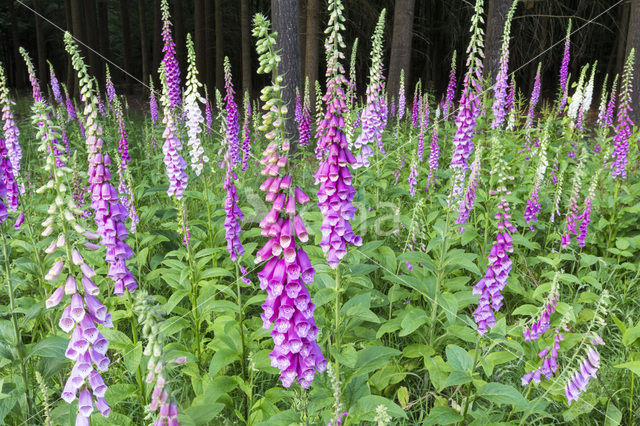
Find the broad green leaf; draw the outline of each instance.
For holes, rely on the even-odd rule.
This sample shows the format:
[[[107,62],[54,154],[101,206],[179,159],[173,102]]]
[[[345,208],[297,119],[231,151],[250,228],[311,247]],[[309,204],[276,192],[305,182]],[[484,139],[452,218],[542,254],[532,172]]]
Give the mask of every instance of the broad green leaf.
[[[48,358],[61,358],[63,357],[69,342],[65,338],[58,336],[50,336],[41,340],[32,347],[25,359],[27,359],[32,356],[38,356]]]
[[[616,368],[622,368],[630,370],[630,371],[639,376],[640,376],[640,361],[632,361],[624,363],[613,366]]]
[[[456,345],[451,344],[446,346],[446,351],[447,361],[451,366],[454,370],[463,371],[470,371],[473,367],[473,359],[465,350],[460,347]]]
[[[404,317],[401,323],[402,330],[398,336],[402,337],[406,336],[412,333],[418,328],[425,324],[429,319],[427,315],[423,310],[419,309],[411,309]]]
[[[491,383],[487,383],[481,386],[478,390],[477,396],[484,398],[494,404],[502,405],[503,404],[511,405],[518,409],[524,409],[528,404],[527,400],[522,395],[520,391],[513,387],[514,386],[492,382]]]
[[[462,416],[459,412],[452,408],[447,406],[434,406],[430,411],[428,416],[422,426],[439,425],[448,425],[457,423],[463,420]]]

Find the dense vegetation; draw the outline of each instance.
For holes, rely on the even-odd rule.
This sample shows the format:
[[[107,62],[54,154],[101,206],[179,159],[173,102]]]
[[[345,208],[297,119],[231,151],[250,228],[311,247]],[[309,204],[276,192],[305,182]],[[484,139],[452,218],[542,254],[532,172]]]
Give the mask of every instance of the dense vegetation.
[[[48,86],[42,85],[27,51],[21,49],[34,95],[13,101],[0,65],[0,100],[3,128],[0,140],[0,422],[15,424],[289,425],[294,424],[636,424],[640,407],[635,376],[640,375],[640,323],[637,318],[640,269],[640,195],[638,129],[630,119],[635,53],[631,48],[621,75],[603,75],[596,63],[575,66],[581,72],[569,75],[574,27],[567,28],[558,83],[543,89],[539,64],[529,97],[520,92],[509,69],[511,23],[519,3],[514,1],[506,17],[496,78],[483,78],[483,0],[475,1],[463,78],[458,81],[454,62],[443,98],[437,98],[419,82],[407,91],[402,71],[397,95],[388,91],[384,78],[385,10],[372,33],[368,80],[356,82],[357,46],[344,43],[345,21],[341,0],[328,1],[325,79],[298,87],[296,105],[286,105],[284,69],[270,21],[261,14],[254,15],[252,30],[260,74],[269,80],[257,98],[235,93],[230,59],[223,59],[224,91],[201,85],[194,41],[186,36],[186,63],[177,60],[168,1],[161,1],[163,60],[144,114],[131,107],[107,68],[102,89],[69,32],[63,39],[77,79],[78,98],[59,82],[50,64]],[[552,101],[540,97],[542,89],[557,94]],[[356,86],[366,87],[366,97],[358,97]]]

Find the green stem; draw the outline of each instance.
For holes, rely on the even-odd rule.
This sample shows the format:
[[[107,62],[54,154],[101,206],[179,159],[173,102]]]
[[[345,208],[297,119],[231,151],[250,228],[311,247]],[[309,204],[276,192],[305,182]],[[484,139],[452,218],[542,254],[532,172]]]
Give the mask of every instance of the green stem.
[[[336,287],[335,305],[334,314],[334,328],[335,326],[334,336],[335,350],[340,354],[341,346],[339,329],[340,325],[340,318],[339,314],[341,298],[340,289],[341,284],[340,279],[340,263],[336,268],[336,277],[335,275]],[[335,374],[338,381],[339,379],[339,362],[334,356],[335,370]]]
[[[237,292],[237,301],[239,309],[239,323],[241,342],[241,367],[243,382],[247,383],[246,360],[246,345],[243,327],[244,315],[242,303],[241,288],[241,280],[239,268],[239,261],[235,261],[235,265]],[[249,407],[249,397],[245,392],[245,410],[244,408],[245,421],[248,425]]]
[[[613,204],[611,213],[611,217],[609,221],[610,223],[609,238],[608,236],[607,248],[611,248],[611,243],[614,236],[615,221],[616,213],[616,204],[618,196],[620,185],[620,181],[618,178],[616,181],[616,187],[614,195]]]
[[[462,415],[463,418],[460,424],[462,425],[466,418],[466,417],[470,403],[470,398],[471,388],[473,380],[468,383],[467,388],[466,397],[464,409]],[[481,336],[476,342],[473,365],[471,375],[472,377],[475,370],[479,355],[480,350],[480,346]]]
[[[138,342],[137,327],[135,316],[132,307],[132,303],[131,298],[129,292],[125,292],[127,299],[127,307],[130,320],[131,330],[132,328],[133,345],[136,346]],[[143,383],[142,376],[142,370],[139,364],[137,367],[137,379],[139,390],[143,400],[145,407],[148,403]]]
[[[6,232],[2,231],[5,272],[7,279],[8,291],[10,303],[10,310],[15,337],[18,355],[20,362],[20,368],[22,377],[24,384],[28,410],[28,417],[31,418],[33,410],[30,392],[29,389],[29,384],[23,355],[23,346],[21,333],[18,324],[15,312],[15,306],[13,286],[10,274],[9,258],[7,248]]]
[[[633,424],[633,407],[634,387],[634,378],[635,374],[631,374],[631,392],[629,406],[629,425]],[[633,362],[633,353],[631,350],[630,355],[630,362]]]
[[[439,295],[441,286],[443,279],[444,269],[442,265],[448,250],[448,239],[450,215],[450,210],[447,210],[447,214],[445,224],[445,228],[442,242],[437,274],[436,275],[436,287],[432,302],[431,317],[429,335],[429,346],[433,346],[433,338],[435,330],[435,323],[437,318],[438,306],[437,300]]]

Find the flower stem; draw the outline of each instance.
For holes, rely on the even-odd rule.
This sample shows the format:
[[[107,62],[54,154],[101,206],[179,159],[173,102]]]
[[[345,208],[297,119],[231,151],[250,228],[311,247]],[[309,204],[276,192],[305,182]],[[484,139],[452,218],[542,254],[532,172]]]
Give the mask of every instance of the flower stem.
[[[470,403],[470,399],[471,388],[473,380],[468,383],[467,388],[466,397],[464,409],[462,415],[463,419],[462,419],[460,424],[462,425],[467,414]],[[476,342],[473,365],[472,368],[471,373],[472,377],[475,370],[479,355],[480,349],[480,344],[482,337],[479,337]]]
[[[241,292],[241,280],[239,268],[239,261],[234,262],[236,275],[237,295],[237,300],[239,311],[239,323],[241,342],[241,367],[243,382],[247,383],[246,358],[246,345],[243,327],[244,316]],[[245,394],[245,407],[244,409],[245,421],[248,425],[249,408],[249,395]]]
[[[4,261],[5,271],[7,279],[8,292],[10,303],[10,311],[16,342],[17,353],[20,360],[20,367],[22,378],[24,383],[26,399],[28,408],[28,416],[31,418],[33,410],[27,374],[26,370],[23,350],[22,337],[18,324],[15,311],[15,306],[13,286],[10,274],[9,257],[7,247],[6,231],[2,231]]]

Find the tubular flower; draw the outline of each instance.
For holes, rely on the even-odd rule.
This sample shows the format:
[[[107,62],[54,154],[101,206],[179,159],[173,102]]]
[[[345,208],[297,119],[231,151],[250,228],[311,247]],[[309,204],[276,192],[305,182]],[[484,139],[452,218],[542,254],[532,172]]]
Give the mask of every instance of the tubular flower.
[[[301,114],[299,123],[298,127],[299,133],[299,146],[305,146],[309,145],[311,134],[311,124],[310,105],[309,88],[308,77],[305,81],[304,97],[302,105],[300,114]]]
[[[294,121],[299,124],[300,124],[302,116],[302,101],[298,87],[296,87],[296,95],[294,115]]]
[[[534,341],[538,340],[550,327],[550,320],[551,316],[555,311],[555,309],[559,300],[558,279],[559,273],[555,273],[548,296],[544,304],[537,313],[536,318],[530,326],[528,325],[524,326],[523,331],[523,335],[525,342]]]
[[[512,264],[508,254],[513,251],[511,234],[516,232],[516,228],[510,221],[511,216],[509,204],[505,197],[510,194],[504,182],[514,179],[506,162],[502,160],[504,148],[498,135],[493,135],[492,145],[494,149],[492,157],[497,160],[491,174],[497,174],[497,188],[488,190],[490,196],[496,195],[500,197],[497,207],[498,211],[495,216],[497,231],[496,240],[490,250],[488,257],[488,265],[484,277],[473,286],[473,295],[479,295],[478,306],[473,315],[478,328],[478,333],[483,334],[497,322],[494,313],[501,309],[503,297],[501,293],[507,283]]]
[[[181,101],[180,88],[180,70],[179,65],[175,56],[175,44],[172,38],[171,31],[171,26],[168,0],[162,0],[161,7],[163,24],[162,31],[162,37],[164,45],[162,50],[164,54],[162,61],[166,80],[168,104],[171,111],[173,111]]]
[[[245,117],[243,127],[243,138],[242,149],[243,153],[242,160],[242,166],[241,170],[244,172],[247,168],[248,160],[251,155],[251,140],[250,121],[252,113],[251,107],[251,103],[249,97],[249,93],[245,91],[245,97],[244,101],[245,107]]]
[[[49,65],[50,73],[50,83],[52,91],[54,98],[54,100],[60,104],[64,103],[63,102],[63,99],[61,93],[60,85],[58,80],[55,74],[54,69],[51,63],[47,61]]]
[[[347,140],[343,131],[344,125],[344,117],[347,113],[345,95],[343,87],[346,82],[343,65],[338,61],[341,56],[339,49],[345,47],[340,31],[344,18],[340,15],[341,5],[340,0],[332,0],[329,4],[331,14],[329,22],[329,34],[325,44],[328,59],[327,70],[327,91],[323,98],[326,109],[324,119],[320,124],[320,138],[317,145],[327,154],[314,175],[316,183],[320,185],[318,191],[318,205],[323,215],[323,221],[321,226],[322,236],[320,246],[327,255],[327,263],[335,269],[347,252],[346,243],[359,245],[363,242],[360,237],[355,235],[349,222],[356,210],[352,202],[355,191],[352,185],[352,177],[348,167],[356,161],[348,148]]]
[[[442,114],[444,119],[448,118],[450,113],[452,110],[455,96],[456,88],[456,59],[457,53],[455,49],[452,56],[451,68],[449,76],[449,80],[448,85],[446,91],[446,95],[441,104]]]
[[[266,101],[261,129],[270,141],[264,152],[261,163],[264,167],[261,174],[267,177],[260,187],[266,194],[266,201],[274,203],[260,224],[262,235],[270,239],[256,254],[256,263],[267,261],[263,269],[258,275],[261,289],[268,291],[261,316],[264,328],[269,329],[273,325],[271,333],[274,343],[274,349],[269,355],[272,365],[280,370],[280,380],[285,388],[297,381],[302,388],[309,388],[316,372],[323,372],[326,368],[326,362],[316,341],[318,330],[314,320],[314,304],[305,285],[313,282],[315,272],[306,253],[296,239],[301,243],[308,241],[308,234],[296,207],[296,203],[305,204],[310,199],[301,189],[294,186],[287,170],[287,156],[290,144],[286,138],[283,119],[288,112],[282,101],[282,78],[276,71],[271,86],[262,89],[262,98]],[[269,22],[262,14],[257,14],[254,19],[253,35],[259,37],[260,71],[264,73],[267,64],[280,62],[275,49],[275,33],[269,33]],[[329,22],[339,17],[334,12]],[[335,5],[331,10],[338,10]]]
[[[65,99],[66,97],[65,103],[66,109],[68,114],[67,121],[68,122],[72,120],[75,120],[77,116],[74,106],[69,96],[66,86],[62,85],[65,92]]]
[[[424,101],[421,94],[421,98],[420,102],[421,106],[419,113],[419,124],[418,147],[418,157],[420,164],[423,160],[424,146],[424,138],[429,122],[429,108],[428,101],[425,94]]]
[[[234,98],[235,91],[234,90],[232,80],[230,63],[228,57],[225,57],[224,68],[226,94],[224,98],[226,102],[226,141],[229,146],[231,165],[233,168],[240,161],[239,152],[239,131],[240,127],[239,122],[239,113]]]
[[[150,85],[149,100],[149,108],[150,114],[154,128],[159,118],[158,110],[158,106],[155,94],[153,79],[150,75],[149,81]]]
[[[631,102],[633,71],[635,50],[631,49],[625,65],[620,96],[620,103],[618,107],[618,122],[613,139],[614,150],[612,154],[613,161],[610,166],[612,170],[612,178],[616,179],[619,175],[623,179],[627,177],[626,167],[628,163],[629,143],[629,139],[632,133],[632,128],[634,124],[630,117],[630,112],[632,111]]]
[[[207,135],[210,136],[212,135],[212,128],[213,120],[212,115],[211,104],[208,96],[208,92],[206,86],[205,87],[205,116],[207,131]]]
[[[190,34],[187,35],[188,67],[186,82],[187,87],[185,94],[184,106],[187,117],[186,124],[189,139],[187,143],[190,147],[191,167],[197,176],[201,174],[205,164],[210,160],[205,154],[199,136],[202,130],[201,126],[204,121],[199,103],[204,101],[199,94],[199,89],[202,85],[197,78],[196,57],[193,42]]]
[[[564,168],[560,170],[560,173],[557,179],[556,190],[554,198],[553,208],[550,217],[550,222],[554,222],[556,216],[560,217],[560,210],[559,208],[562,195],[565,172]]]
[[[584,152],[580,159],[576,168],[574,177],[573,184],[566,216],[566,233],[561,236],[561,244],[564,249],[571,241],[571,234],[577,235],[576,221],[576,216],[578,209],[578,198],[582,183],[582,178],[584,171]]]
[[[599,168],[595,173],[588,191],[588,194],[585,198],[584,203],[584,207],[583,212],[579,215],[577,219],[581,222],[579,227],[580,233],[576,236],[576,240],[580,247],[584,247],[587,234],[588,225],[590,224],[591,220],[591,203],[595,196],[595,190],[599,180],[600,174],[602,172],[602,168]]]
[[[10,99],[4,69],[0,63],[0,107],[2,110],[2,119],[4,122],[3,128],[4,134],[4,141],[6,152],[4,155],[7,156],[10,163],[11,172],[14,180],[18,178],[21,166],[22,152],[18,139],[20,132],[14,120],[13,114],[11,110],[12,101]],[[17,192],[16,194],[15,206],[17,209]],[[13,206],[13,201],[10,205]]]
[[[537,72],[535,78],[530,100],[529,107],[525,124],[525,128],[531,128],[533,125],[534,116],[535,108],[539,100],[540,95],[541,83],[541,77],[540,73],[541,67],[541,63],[539,63]]]
[[[412,110],[412,127],[419,127],[420,113],[422,109],[421,102],[422,104],[422,94],[418,91],[420,91],[420,86],[418,81],[414,90],[414,94]]]
[[[545,176],[545,173],[548,166],[547,152],[546,154],[549,138],[549,129],[550,121],[548,121],[544,129],[542,139],[540,143],[540,148],[537,153],[539,158],[535,176],[534,186],[532,191],[526,204],[524,215],[525,222],[528,224],[531,231],[535,230],[532,224],[533,222],[537,222],[538,218],[537,216],[541,209],[541,206],[539,202],[539,191]]]
[[[604,127],[613,127],[613,118],[616,100],[616,87],[618,76],[616,74],[613,84],[609,101],[607,105],[607,108],[603,118],[602,125]]]
[[[392,174],[395,176],[395,180],[394,185],[397,185],[401,174],[406,162],[405,156],[403,153],[400,157],[401,160],[398,169]]]
[[[33,107],[33,122],[38,125],[38,134],[41,144],[38,150],[46,156],[45,169],[52,177],[50,183],[38,189],[38,194],[52,188],[55,192],[56,202],[49,207],[47,219],[43,223],[42,236],[52,235],[56,230],[60,232],[44,252],[59,255],[43,279],[53,285],[54,289],[44,305],[49,309],[61,304],[65,294],[71,297],[63,311],[59,323],[60,329],[72,335],[65,352],[65,357],[71,360],[74,365],[60,395],[67,403],[72,403],[78,396],[78,411],[76,424],[88,424],[88,418],[95,406],[102,415],[108,417],[110,409],[104,397],[107,388],[99,372],[105,372],[111,361],[105,356],[109,343],[98,330],[97,323],[109,328],[113,327],[111,315],[97,297],[100,291],[92,280],[96,273],[84,260],[82,255],[76,247],[87,235],[94,238],[98,236],[85,230],[75,219],[77,215],[83,213],[76,206],[72,197],[64,188],[64,178],[68,170],[57,165],[51,146],[57,138],[57,132],[50,118],[50,109],[41,98]],[[76,235],[67,230],[75,230]]]
[[[560,342],[564,340],[564,336],[560,331],[560,329],[556,329],[551,350],[548,346],[538,353],[538,357],[543,360],[541,367],[527,373],[521,378],[521,382],[522,386],[526,386],[533,380],[535,384],[540,384],[542,373],[548,381],[551,379],[558,369],[558,353],[560,346]]]
[[[594,80],[597,63],[597,60],[591,68],[591,74],[588,82],[585,88],[582,102],[579,110],[578,117],[576,125],[580,130],[583,130],[583,123],[585,115],[589,110],[591,106],[593,96],[594,84]]]
[[[355,155],[356,160],[353,164],[354,169],[362,167],[367,167],[370,165],[369,158],[373,155],[373,151],[369,144],[376,143],[383,153],[382,133],[386,125],[386,104],[383,99],[384,87],[383,64],[382,60],[383,50],[383,38],[386,9],[382,9],[372,37],[371,65],[369,76],[369,83],[366,90],[367,98],[366,105],[360,117],[362,126],[362,131],[354,143],[354,147],[360,151]]]
[[[114,101],[115,101],[116,95],[115,87],[113,81],[112,81],[108,64],[104,65],[106,66],[105,83],[107,96],[107,100],[109,105],[110,108]]]
[[[507,114],[506,107],[507,100],[508,78],[509,46],[511,26],[511,22],[517,6],[517,1],[514,1],[508,13],[505,23],[502,41],[501,54],[499,63],[500,65],[499,71],[496,77],[496,82],[493,87],[495,100],[492,106],[494,117],[491,127],[493,129],[500,127],[503,123]]]
[[[566,104],[568,97],[568,85],[570,54],[570,46],[571,24],[571,19],[570,21],[567,30],[564,49],[563,53],[563,57],[560,70],[560,84],[561,98],[560,102],[558,106],[558,111],[562,111]]]
[[[584,90],[584,82],[586,74],[588,70],[589,65],[587,64],[581,69],[581,73],[574,93],[567,109],[567,115],[572,121],[572,125],[575,126],[579,110],[583,100]]]
[[[449,201],[450,206],[456,203],[462,203],[465,176],[468,168],[468,161],[474,147],[473,139],[480,110],[481,79],[483,66],[482,61],[483,29],[479,26],[483,8],[483,0],[477,0],[471,26],[472,35],[468,49],[469,55],[467,59],[467,71],[464,78],[464,86],[456,120],[456,132],[453,139],[454,151],[449,165],[454,171],[452,191]]]
[[[106,250],[106,255],[105,259],[110,266],[107,274],[114,282],[114,294],[122,297],[125,289],[132,293],[137,287],[136,280],[127,268],[126,261],[132,257],[133,253],[125,241],[128,234],[124,222],[127,216],[127,211],[120,201],[116,190],[110,182],[111,178],[109,167],[111,163],[109,155],[101,152],[103,144],[102,135],[102,129],[97,122],[98,111],[92,81],[88,78],[88,71],[70,34],[65,32],[65,44],[78,75],[78,80],[84,84],[81,91],[83,101],[86,105],[85,109],[86,117],[86,141],[89,165],[88,173],[89,177],[89,186],[88,190],[91,194],[91,205],[94,211],[94,218],[101,241]]]
[[[438,144],[439,140],[438,135],[439,129],[438,120],[436,119],[433,130],[431,143],[430,147],[429,166],[429,172],[426,185],[425,191],[427,191],[431,185],[435,185],[436,182],[435,177],[435,173],[437,172],[439,165],[439,146]],[[436,112],[436,117],[438,114]]]
[[[131,159],[128,153],[128,135],[126,131],[125,124],[124,115],[120,101],[115,95],[111,107],[114,112],[118,126],[118,131],[120,135],[118,150],[121,155],[116,158],[119,181],[118,188],[120,195],[120,200],[126,210],[131,221],[130,232],[134,233],[136,229],[139,218],[136,211],[133,196],[132,184],[128,166],[128,164]]]
[[[38,80],[36,76],[34,67],[28,54],[21,46],[19,50],[24,59],[26,64],[30,82],[32,86],[32,90],[34,103],[41,101],[46,104],[45,100],[42,96]],[[65,165],[63,161],[60,157],[61,153],[59,149],[59,142],[56,140],[51,147],[56,158],[56,161],[59,167],[61,167]],[[11,149],[9,146],[6,148]]]
[[[400,80],[398,98],[398,112],[397,117],[399,122],[403,118],[406,111],[406,97],[405,88],[404,73],[404,69],[401,69],[400,76]]]
[[[579,367],[569,379],[565,386],[565,397],[566,395],[568,406],[574,401],[579,401],[580,394],[584,392],[591,378],[596,378],[600,365],[600,356],[593,346],[589,346],[586,351],[586,355],[580,363]]]
[[[464,224],[466,224],[470,214],[473,209],[475,203],[477,186],[478,186],[481,172],[482,146],[478,146],[475,155],[474,160],[472,164],[467,186],[464,197],[459,206],[459,214],[456,223],[460,225],[460,233],[464,232],[465,229]]]
[[[410,167],[410,172],[408,177],[409,191],[412,197],[415,195],[415,187],[417,184],[418,169],[416,157],[414,154]]]
[[[10,160],[7,155],[7,150],[5,144],[5,140],[0,137],[0,225],[7,219],[8,215],[7,207],[11,210],[15,211],[18,207],[18,188],[13,173]]]

